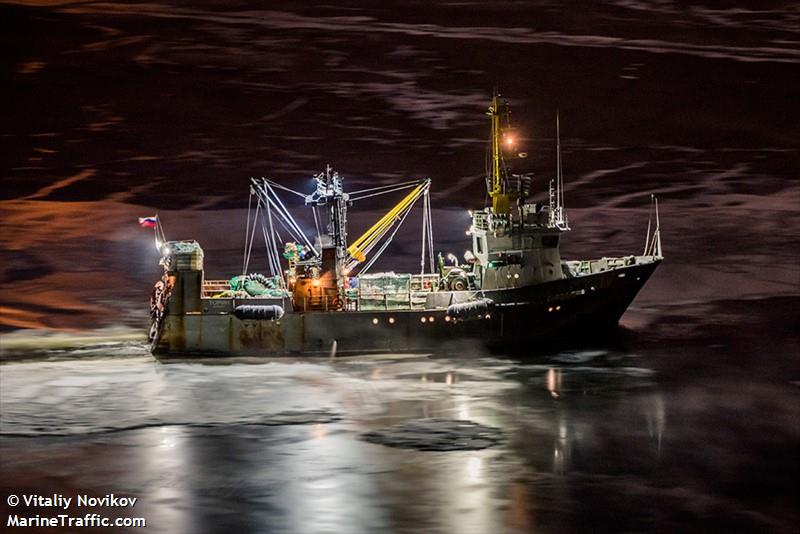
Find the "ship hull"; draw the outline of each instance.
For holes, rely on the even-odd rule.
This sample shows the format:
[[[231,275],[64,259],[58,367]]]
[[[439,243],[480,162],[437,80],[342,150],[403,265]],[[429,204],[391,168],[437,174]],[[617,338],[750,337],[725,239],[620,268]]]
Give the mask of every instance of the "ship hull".
[[[524,287],[477,292],[481,298],[491,299],[495,306],[491,313],[471,320],[457,321],[447,317],[446,306],[430,309],[289,312],[279,320],[240,320],[233,313],[208,311],[174,314],[167,312],[159,335],[152,345],[153,353],[160,356],[179,355],[239,355],[268,356],[297,355],[320,356],[383,352],[398,352],[456,350],[466,347],[500,350],[528,349],[565,340],[573,340],[613,328],[660,262],[656,261],[612,269],[607,271]],[[453,298],[463,296],[453,292]]]

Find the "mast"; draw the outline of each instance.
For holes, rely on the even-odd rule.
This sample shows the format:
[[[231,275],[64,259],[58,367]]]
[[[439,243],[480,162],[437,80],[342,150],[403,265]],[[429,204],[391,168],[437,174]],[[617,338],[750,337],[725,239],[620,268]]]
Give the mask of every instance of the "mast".
[[[560,120],[558,110],[556,119],[557,133],[557,159],[556,182],[556,202],[554,218],[555,224],[562,230],[570,230],[564,206],[564,192],[561,150],[560,137]]]
[[[328,163],[325,173],[325,186],[327,194],[327,200],[329,211],[329,219],[328,232],[337,250],[337,257],[342,256],[346,248],[346,194],[343,192],[342,183],[337,172],[332,172],[332,168]]]
[[[655,212],[656,222],[655,237],[654,235],[655,243],[655,255],[658,257],[663,257],[661,242],[660,227],[660,222],[657,197],[654,196]]]
[[[658,198],[653,194],[651,194],[651,203],[650,216],[648,221],[646,241],[645,242],[644,256],[653,256],[663,258],[661,243],[660,226],[660,220],[658,206]],[[654,229],[652,229],[654,216],[655,218],[655,224]]]
[[[503,157],[501,144],[505,131],[509,129],[509,108],[507,102],[500,100],[499,93],[496,88],[493,94],[492,103],[487,112],[491,119],[491,144],[492,156],[491,173],[488,181],[490,185],[489,195],[492,199],[492,210],[495,215],[509,216],[509,206],[512,199],[507,190],[507,174]],[[506,141],[510,145],[514,140],[507,136]],[[505,118],[506,124],[504,129],[501,119]]]
[[[306,204],[326,207],[328,211],[327,234],[335,251],[335,275],[339,287],[343,287],[346,274],[345,263],[347,256],[347,204],[350,196],[344,192],[342,181],[338,173],[334,171],[330,165],[326,165],[326,170],[315,176],[316,188],[315,192],[306,197]],[[323,248],[323,243],[319,243],[319,247]]]
[[[556,182],[557,180],[556,189],[557,195],[556,202],[559,212],[562,205],[562,168],[561,155],[560,132],[560,118],[557,110],[556,122],[557,130],[557,167]]]

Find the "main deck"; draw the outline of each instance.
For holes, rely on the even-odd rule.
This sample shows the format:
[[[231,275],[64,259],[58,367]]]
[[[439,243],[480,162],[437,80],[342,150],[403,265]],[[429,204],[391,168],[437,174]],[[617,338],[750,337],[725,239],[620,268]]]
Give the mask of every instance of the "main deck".
[[[430,350],[455,350],[464,343],[489,349],[525,348],[563,336],[574,338],[615,324],[661,260],[651,256],[633,256],[624,258],[609,258],[575,263],[576,275],[539,285],[483,291],[479,290],[454,291],[426,289],[424,284],[406,292],[393,292],[358,294],[341,309],[306,309],[293,303],[290,297],[213,298],[221,283],[210,280],[203,284],[203,297],[197,300],[197,309],[167,310],[159,337],[154,341],[153,352],[157,354],[248,355],[262,356],[347,354],[368,352]],[[453,303],[474,301],[479,298],[492,301],[492,312],[466,321],[457,319],[447,312]],[[242,306],[280,306],[285,313],[272,320],[238,318],[235,310]]]

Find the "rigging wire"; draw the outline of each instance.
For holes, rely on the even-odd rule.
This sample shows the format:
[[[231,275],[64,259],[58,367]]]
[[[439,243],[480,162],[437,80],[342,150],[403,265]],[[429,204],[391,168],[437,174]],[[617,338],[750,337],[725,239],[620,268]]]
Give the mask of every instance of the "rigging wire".
[[[274,256],[277,251],[277,245],[274,240],[275,239],[271,208],[268,205],[267,210],[267,219],[269,227],[269,233],[270,241],[267,245],[267,249],[268,263],[270,267],[271,274],[276,277],[280,272],[280,263],[274,261]],[[266,229],[262,224],[262,231],[266,231]],[[265,239],[266,241],[266,234]]]
[[[414,181],[405,182],[400,184],[393,184],[381,186],[354,191],[349,193],[350,200],[354,200],[353,196],[354,197],[366,193],[370,193],[376,191],[390,189],[393,191],[406,188],[412,187],[417,185],[425,180],[418,180]]]
[[[653,196],[655,208],[656,225],[654,237],[655,245],[655,255],[661,257],[663,256],[661,244],[660,227],[660,222],[658,206],[658,198]]]
[[[431,274],[435,273],[434,264],[433,230],[433,222],[430,198],[430,192],[428,188],[425,193],[425,198],[427,207],[428,215],[427,219],[428,221],[428,245],[429,258],[430,270]]]
[[[348,247],[348,254],[358,262],[364,261],[364,255],[373,249],[376,245],[386,234],[397,221],[404,212],[412,206],[420,197],[429,184],[429,180],[421,183],[408,194],[393,208],[380,219],[368,230]]]
[[[282,218],[278,217],[277,216],[277,220],[280,224],[287,232],[292,240],[296,242],[301,241],[295,235],[292,229],[288,226],[287,225]],[[279,237],[279,235],[276,229],[276,233]],[[283,240],[279,238],[282,242]]]
[[[312,210],[317,236],[317,240],[321,248],[322,246],[322,242],[317,207],[316,205],[312,205]]]
[[[649,214],[645,244],[643,254],[645,256],[649,255],[650,243],[651,228],[653,212],[653,196],[651,193],[651,204]]]
[[[255,215],[253,221],[252,229],[250,237],[250,242],[248,247],[247,254],[245,259],[245,263],[243,275],[246,275],[249,267],[249,263],[251,258],[254,239],[256,227],[256,223],[258,219],[258,215],[261,208],[262,203],[260,197],[257,206]]]
[[[426,208],[427,202],[427,190],[423,197],[423,202],[422,227],[421,248],[420,267],[420,276],[424,276],[427,238],[428,217],[428,213]]]
[[[161,241],[162,244],[166,243],[167,241],[161,220],[161,219],[158,213],[156,215],[156,226],[155,231],[157,239]]]
[[[379,249],[358,273],[359,277],[367,272],[367,271],[375,262],[389,245],[400,228],[408,215],[411,211],[411,209],[416,201],[415,200],[404,213],[400,219],[394,230],[388,238]]]
[[[248,253],[248,242],[250,231],[250,223],[251,209],[252,201],[254,193],[251,187],[251,189],[248,201],[247,223],[246,227],[244,248],[243,257],[242,276],[246,275],[246,260]]]
[[[355,198],[350,197],[349,200],[353,202],[365,199],[398,191],[412,188],[413,187],[417,186],[422,182],[417,182],[411,185],[399,186],[393,189],[369,194],[365,195]]]
[[[272,252],[271,239],[267,231],[267,224],[263,217],[261,223],[261,228],[262,234],[264,238],[265,243],[267,259],[267,266],[269,270],[270,274],[274,276],[274,265],[272,261]]]
[[[278,244],[283,242],[278,226],[283,227],[291,238],[308,246],[310,252],[319,258],[319,253],[308,239],[278,195],[276,189],[284,190],[306,199],[305,195],[262,177],[260,181],[252,179],[251,195],[248,201],[248,209],[243,274],[246,275],[252,255],[252,250],[257,226],[260,221],[261,231],[267,247],[267,266],[272,276],[279,276],[285,287]],[[369,244],[359,251],[372,256],[368,262],[360,269],[359,274],[364,274],[371,268],[390,244],[420,197],[423,197],[422,251],[420,260],[421,274],[425,271],[425,258],[428,257],[431,272],[434,272],[433,225],[430,201],[430,181],[428,179],[365,189],[350,194],[350,200],[354,201],[415,187],[419,187],[419,191],[415,192],[405,208],[383,223],[374,236],[369,239]],[[317,238],[321,244],[321,221],[317,206],[312,204],[312,210]],[[349,270],[358,265],[360,261],[352,261],[345,267]],[[254,216],[252,206],[252,196],[256,196],[257,202]],[[259,220],[259,215],[262,208],[266,213]],[[377,247],[377,251],[373,256],[371,252]]]
[[[276,193],[269,184],[267,179],[262,179],[262,183],[258,184],[259,196],[264,198],[269,205],[275,209],[278,220],[291,236],[294,240],[305,244],[315,256],[319,255],[303,232],[299,227],[285,206]]]
[[[429,182],[428,180],[402,210],[398,211],[391,220],[387,220],[384,224],[370,239],[369,244],[363,247],[359,246],[358,249],[365,255],[371,252],[384,236],[395,226],[390,236],[380,247],[365,266],[368,269],[377,259],[381,255],[393,238],[418,200],[429,188]],[[353,269],[360,261],[354,260],[347,265],[348,270]],[[359,273],[365,272],[363,266]]]
[[[266,183],[266,188],[273,198],[268,197],[288,225],[295,230],[296,233],[299,237],[298,241],[304,242],[315,256],[318,256],[319,254],[310,242],[274,190]]]
[[[271,186],[277,188],[284,190],[288,192],[296,195],[304,199],[306,198],[306,195],[297,191],[291,189],[283,185],[266,178],[262,177],[262,181],[263,180]]]

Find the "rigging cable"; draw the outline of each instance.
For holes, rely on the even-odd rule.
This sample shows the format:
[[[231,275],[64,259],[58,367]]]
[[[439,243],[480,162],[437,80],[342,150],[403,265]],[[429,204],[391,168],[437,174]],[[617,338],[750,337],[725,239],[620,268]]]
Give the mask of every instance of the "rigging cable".
[[[266,228],[267,224],[263,217],[261,223],[261,228],[265,243],[267,259],[267,264],[270,274],[274,276],[274,266],[272,261],[271,250],[272,249],[269,235]]]
[[[318,214],[316,205],[312,205],[312,210],[317,236],[317,240],[321,249],[322,246],[322,242]]]
[[[430,198],[430,194],[429,187],[425,193],[425,198],[427,206],[428,214],[428,238],[429,244],[428,248],[429,256],[430,272],[435,274],[434,265],[433,235],[433,222]]]
[[[319,255],[318,253],[292,217],[288,210],[280,199],[275,191],[271,187],[265,178],[264,181],[268,195],[271,193],[274,200],[268,196],[268,198],[273,205],[278,211],[278,212],[300,237],[300,241],[304,242],[315,256]]]
[[[268,205],[267,212],[267,219],[269,227],[269,234],[270,242],[266,243],[267,247],[267,254],[269,267],[272,275],[277,276],[280,272],[280,266],[279,262],[276,262],[274,257],[277,253],[277,244],[275,241],[274,227],[273,225],[271,208]],[[262,227],[262,231],[267,229]],[[266,235],[265,240],[266,242]]]
[[[294,194],[304,199],[307,196],[299,192],[291,189],[283,185],[266,178],[261,177],[263,180],[272,186],[286,191],[290,193]]]
[[[413,206],[413,202],[405,211],[392,233],[379,249],[358,273],[359,277],[367,272],[367,271],[381,255],[391,242],[395,235],[410,212]],[[351,263],[348,267],[349,270],[355,264]]]
[[[368,198],[366,197],[353,198],[359,195],[379,191],[386,192],[390,192],[419,185],[423,180],[418,180],[414,181],[411,181],[399,184],[393,184],[358,190],[349,193],[350,200],[357,200],[361,198]]]
[[[360,261],[364,261],[364,255],[372,249],[375,245],[390,229],[398,219],[399,215],[415,203],[429,184],[429,180],[420,183],[397,204],[361,236],[352,243],[350,245],[347,250],[348,254],[355,259]]]
[[[651,228],[653,211],[653,196],[651,193],[651,205],[649,211],[649,216],[645,244],[643,254],[645,256],[649,255],[650,243]]]
[[[250,194],[248,200],[248,210],[247,214],[245,238],[243,255],[243,259],[242,276],[246,275],[246,263],[248,252],[248,245],[250,230],[250,225],[251,207],[253,195],[254,193],[251,186]]]
[[[248,269],[251,256],[255,233],[256,228],[256,224],[261,206],[262,203],[260,197],[257,206],[255,215],[253,221],[252,229],[250,237],[250,242],[248,247],[247,254],[245,260],[244,273],[242,274],[247,274]]]
[[[262,186],[259,190],[259,197],[263,199],[265,203],[276,210],[278,216],[278,220],[281,224],[295,241],[307,241],[301,230],[298,228],[292,226],[291,216],[283,213],[278,205],[269,195],[269,187],[267,184],[266,188]],[[299,236],[303,236],[302,240]]]
[[[428,215],[426,207],[427,201],[427,190],[423,197],[422,218],[422,242],[421,246],[420,269],[420,276],[424,275],[427,238]]]
[[[357,198],[350,197],[349,200],[353,202],[377,196],[411,188],[412,187],[417,186],[422,182],[416,182],[409,185],[399,186],[393,189],[377,192],[357,197]]]

